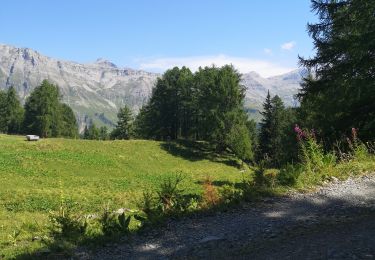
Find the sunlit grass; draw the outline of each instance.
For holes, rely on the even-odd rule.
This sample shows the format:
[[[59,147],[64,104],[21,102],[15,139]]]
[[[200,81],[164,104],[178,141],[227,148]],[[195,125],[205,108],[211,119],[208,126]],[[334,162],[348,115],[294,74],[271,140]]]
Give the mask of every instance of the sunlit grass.
[[[182,186],[186,193],[195,194],[202,194],[202,182],[208,175],[214,180],[234,183],[242,181],[243,175],[237,167],[231,166],[231,162],[234,158],[227,157],[190,155],[185,153],[179,154],[168,151],[164,143],[153,141],[136,140],[124,141],[99,141],[56,139],[44,139],[37,142],[26,142],[24,137],[0,135],[0,247],[1,255],[8,257],[34,250],[41,246],[40,238],[45,234],[49,212],[58,209],[62,195],[68,204],[77,212],[94,213],[100,212],[104,205],[109,203],[115,208],[134,208],[143,191],[149,189],[155,189],[168,176],[180,173],[185,177]],[[12,239],[12,234],[17,230],[21,231],[16,239]]]

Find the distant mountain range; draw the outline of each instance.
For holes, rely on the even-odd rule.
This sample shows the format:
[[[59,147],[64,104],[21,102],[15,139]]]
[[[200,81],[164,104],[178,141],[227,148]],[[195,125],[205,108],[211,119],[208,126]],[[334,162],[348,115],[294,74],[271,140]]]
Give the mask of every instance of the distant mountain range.
[[[0,89],[6,89],[14,85],[23,103],[34,88],[46,79],[59,86],[63,101],[71,106],[76,114],[81,131],[91,120],[98,125],[106,125],[110,127],[116,123],[116,116],[118,109],[126,104],[132,108],[135,113],[146,103],[151,93],[157,78],[161,76],[160,74],[125,68],[120,68],[111,62],[100,58],[95,63],[85,64],[59,60],[45,56],[29,48],[17,48],[12,46],[0,44]],[[256,116],[263,102],[268,90],[274,95],[279,95],[287,105],[292,106],[297,104],[293,97],[298,91],[303,71],[296,70],[283,75],[265,78],[254,72],[243,74],[242,83],[247,87],[245,103],[251,113]]]

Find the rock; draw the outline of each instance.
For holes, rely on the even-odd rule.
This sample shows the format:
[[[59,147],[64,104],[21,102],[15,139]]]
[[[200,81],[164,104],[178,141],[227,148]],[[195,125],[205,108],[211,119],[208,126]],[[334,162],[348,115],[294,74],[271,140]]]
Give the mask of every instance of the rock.
[[[222,240],[223,238],[215,236],[208,236],[204,238],[199,241],[199,243],[205,243],[209,242],[214,241]]]

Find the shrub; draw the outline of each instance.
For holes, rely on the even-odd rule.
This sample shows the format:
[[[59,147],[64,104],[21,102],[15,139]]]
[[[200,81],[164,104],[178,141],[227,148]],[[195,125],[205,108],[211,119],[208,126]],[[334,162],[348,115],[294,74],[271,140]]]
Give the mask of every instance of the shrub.
[[[277,169],[266,169],[264,173],[264,177],[266,186],[271,188],[274,189],[277,183],[277,177],[280,171]]]
[[[322,180],[335,173],[335,168],[337,158],[333,152],[325,153],[323,147],[316,139],[314,131],[305,130],[301,130],[297,125],[295,129],[300,146],[300,151],[301,167],[303,174],[299,176],[304,178],[300,180],[305,184],[313,184],[318,183]]]
[[[160,186],[160,188],[157,192],[158,198],[158,202],[161,207],[163,212],[170,211],[178,208],[179,207],[183,197],[182,194],[183,194],[183,190],[179,188],[180,185],[183,180],[183,178],[181,174],[177,174],[177,175],[173,177],[169,177],[162,182]]]
[[[207,207],[208,208],[217,205],[219,202],[220,201],[218,193],[211,180],[210,177],[207,177],[204,182],[203,185],[203,192],[202,203],[203,207]]]
[[[220,200],[226,204],[234,203],[238,203],[241,199],[243,194],[243,191],[240,189],[236,189],[234,185],[224,185],[219,191]]]
[[[131,218],[131,216],[125,216],[125,212],[119,214],[114,212],[107,206],[108,207],[105,207],[101,216],[99,220],[100,225],[101,223],[101,228],[104,235],[108,235],[110,236],[123,233],[128,233],[129,231],[129,226]]]
[[[138,212],[140,213],[134,215],[134,218],[140,222],[142,227],[143,226],[154,223],[159,223],[162,218],[162,207],[158,205],[158,202],[155,197],[153,192],[152,192],[148,190],[143,192],[143,194],[142,199],[137,202],[137,206],[140,210],[142,212]]]
[[[52,224],[50,228],[50,232],[53,238],[59,238],[76,241],[84,235],[88,225],[85,217],[70,214],[69,209],[62,207],[58,214],[50,213],[49,219]]]
[[[303,170],[302,169],[301,165],[297,164],[287,164],[285,167],[280,170],[280,172],[277,177],[278,183],[282,185],[291,186],[295,186],[297,183],[300,175]]]

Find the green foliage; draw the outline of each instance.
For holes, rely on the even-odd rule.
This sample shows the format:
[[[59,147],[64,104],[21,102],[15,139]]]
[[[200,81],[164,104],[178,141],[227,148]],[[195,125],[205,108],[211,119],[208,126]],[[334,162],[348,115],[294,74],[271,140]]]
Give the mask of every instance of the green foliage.
[[[15,89],[11,87],[6,91],[0,91],[0,132],[11,134],[16,134],[21,133],[22,129],[21,127],[23,119],[24,111],[21,105]]]
[[[253,156],[253,133],[249,133],[253,128],[246,129],[247,119],[243,105],[245,89],[240,83],[240,74],[231,66],[227,65],[220,68],[212,67],[201,68],[193,75],[189,69],[184,67],[180,69],[176,67],[165,72],[158,80],[147,105],[142,108],[135,121],[135,132],[138,137],[171,140],[182,138],[189,139],[207,141],[216,146],[217,151],[222,151],[229,148],[244,160],[251,160]]]
[[[278,177],[279,173],[279,169],[266,169],[265,167],[266,163],[262,160],[258,165],[257,169],[254,172],[254,182],[255,186],[262,188],[269,188],[274,189],[277,184]]]
[[[58,213],[50,213],[49,219],[51,224],[50,229],[50,233],[51,237],[55,240],[54,242],[55,244],[57,240],[78,241],[85,234],[87,227],[88,223],[87,223],[86,219],[79,216],[72,215],[69,208],[63,202]]]
[[[267,97],[263,105],[262,120],[260,124],[259,143],[257,157],[258,161],[264,160],[268,166],[274,167],[278,167],[294,159],[297,149],[296,140],[293,131],[293,126],[296,122],[295,110],[289,108],[285,108],[283,102],[277,95],[271,98],[269,91]]]
[[[103,126],[99,128],[99,139],[102,140],[107,140],[109,139],[108,128],[105,126]]]
[[[249,128],[245,125],[237,124],[235,124],[231,129],[228,136],[228,145],[231,149],[241,160],[246,161],[251,161],[253,158],[253,149],[252,142]]]
[[[364,0],[332,1],[318,0],[312,2],[312,9],[320,16],[317,23],[308,25],[308,31],[313,40],[316,53],[314,57],[307,59],[300,58],[300,63],[312,72],[304,80],[299,96],[301,100],[301,117],[306,127],[313,128],[324,138],[326,146],[330,146],[337,140],[341,140],[343,136],[348,136],[350,129],[353,127],[361,129],[360,136],[363,141],[369,141],[374,140],[375,126],[375,90],[374,86],[375,78],[374,68],[375,62],[374,56],[375,44],[375,2]]]
[[[132,113],[128,106],[124,106],[126,107],[121,108],[117,115],[118,119],[117,125],[114,129],[111,134],[111,139],[126,139],[124,140],[130,139],[130,138],[133,134],[132,132],[133,128],[132,123],[133,125],[133,118]]]
[[[66,104],[60,104],[61,118],[62,122],[61,123],[61,130],[60,135],[66,137],[78,138],[78,127],[76,119],[73,110]]]
[[[298,164],[287,163],[283,168],[282,167],[278,176],[277,175],[278,182],[281,185],[288,186],[292,187],[297,185],[300,175],[303,172],[302,167],[303,169],[302,165]]]
[[[100,131],[93,122],[88,127],[86,124],[83,134],[83,139],[92,140],[99,140],[101,136],[101,132]]]
[[[176,176],[167,178],[160,184],[160,188],[157,192],[158,198],[158,203],[159,201],[161,208],[162,206],[162,211],[170,211],[175,209],[180,206],[182,197],[183,190],[180,187],[183,180],[183,178],[181,174],[177,174]]]
[[[123,212],[119,214],[113,212],[109,207],[105,207],[101,216],[99,220],[103,234],[109,236],[111,236],[119,234],[125,234],[129,232],[129,228],[131,217],[131,215],[127,216],[125,216],[125,212]]]
[[[25,114],[23,124],[24,131],[27,133],[34,134],[44,137],[58,137],[62,136],[67,137],[76,137],[78,134],[78,129],[75,116],[73,112],[69,107],[69,106],[60,102],[60,95],[58,87],[50,83],[45,79],[40,86],[36,87],[27,99],[25,103]]]

